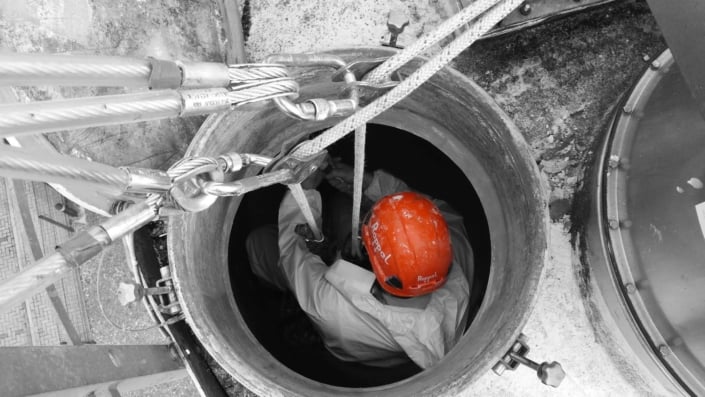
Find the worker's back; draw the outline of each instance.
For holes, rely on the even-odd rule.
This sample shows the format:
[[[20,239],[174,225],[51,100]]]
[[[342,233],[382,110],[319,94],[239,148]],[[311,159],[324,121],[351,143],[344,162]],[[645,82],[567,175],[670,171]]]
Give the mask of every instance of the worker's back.
[[[403,302],[389,302],[391,296],[387,295],[387,302],[383,303],[371,293],[376,278],[373,273],[344,260],[338,260],[325,274],[321,289],[326,298],[320,305],[308,309],[315,313],[308,313],[321,331],[325,344],[329,351],[342,360],[353,361],[375,366],[390,366],[404,362],[410,358],[422,368],[427,368],[444,356],[457,342],[465,327],[469,290],[467,281],[459,266],[452,266],[448,279],[444,286],[428,295],[407,299]]]

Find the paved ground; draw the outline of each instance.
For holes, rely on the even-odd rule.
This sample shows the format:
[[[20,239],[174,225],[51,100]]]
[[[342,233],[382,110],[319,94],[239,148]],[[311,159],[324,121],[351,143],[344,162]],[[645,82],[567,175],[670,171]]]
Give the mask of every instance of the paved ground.
[[[537,304],[525,329],[535,360],[561,360],[570,377],[557,391],[541,386],[525,368],[500,378],[488,372],[466,395],[500,396],[553,395],[575,396],[648,395],[648,380],[615,365],[606,344],[592,331],[578,287],[572,251],[565,231],[571,222],[568,212],[599,133],[602,119],[643,69],[665,47],[656,24],[643,3],[630,3],[578,18],[571,18],[518,34],[479,43],[456,60],[454,66],[486,89],[510,116],[524,134],[547,179],[552,200],[551,259],[547,262]],[[17,51],[76,52],[220,60],[222,34],[211,1],[178,2],[174,0],[119,2],[100,0],[31,1],[23,3],[0,0],[0,46]],[[442,1],[386,1],[364,0],[331,2],[307,0],[253,1],[247,51],[252,61],[274,52],[320,51],[329,48],[378,44],[387,35],[386,16],[391,8],[403,8],[411,17],[403,40],[409,40],[435,26],[447,13]],[[194,118],[62,133],[54,137],[54,142],[65,151],[78,150],[97,160],[162,168],[182,153],[202,119]],[[102,320],[95,305],[94,284],[96,263],[91,263],[83,275],[88,311],[96,340],[100,343],[151,343],[153,336],[115,331]],[[47,86],[23,90],[24,98],[47,99],[102,93],[91,90],[57,90]],[[106,257],[105,280],[116,280],[123,276],[117,249]],[[148,392],[154,394],[195,393],[186,383],[169,389]],[[112,315],[125,320],[133,314],[115,307]],[[144,324],[134,319],[132,326]]]
[[[44,184],[21,182],[16,184],[6,178],[0,178],[0,279],[5,279],[34,263],[34,259],[21,217],[18,200],[22,200],[29,204],[31,213],[32,227],[36,232],[39,244],[44,252],[52,252],[55,246],[69,237],[69,231],[38,218],[40,214],[64,225],[69,225],[68,217],[54,208],[54,204],[61,202],[61,196]],[[0,315],[0,346],[38,346],[66,344],[71,341],[56,313],[46,291],[42,291],[10,311]],[[92,341],[92,335],[80,286],[79,272],[72,271],[56,284],[57,295],[67,310],[68,316],[82,341]]]

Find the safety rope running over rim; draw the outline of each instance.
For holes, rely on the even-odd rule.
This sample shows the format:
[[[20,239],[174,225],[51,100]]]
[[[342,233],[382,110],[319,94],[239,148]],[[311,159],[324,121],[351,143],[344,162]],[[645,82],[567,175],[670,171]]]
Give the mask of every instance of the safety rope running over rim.
[[[384,82],[392,72],[396,70],[484,12],[487,12],[476,20],[468,29],[430,60],[389,92],[314,139],[303,144],[293,153],[294,157],[304,157],[319,152],[345,136],[351,131],[355,130],[355,152],[352,213],[352,239],[359,234],[360,222],[360,211],[364,173],[366,130],[366,124],[371,120],[396,104],[425,82],[504,18],[520,4],[521,0],[478,0],[445,21],[437,28],[420,38],[410,46],[393,56],[376,68],[364,80],[374,83]],[[353,254],[360,256],[359,246],[353,242]],[[299,202],[299,205],[305,213],[308,208],[308,203]]]
[[[315,154],[326,148],[339,140],[355,129],[367,123],[400,101],[442,69],[455,57],[481,37],[522,3],[522,0],[501,0],[493,1],[496,5],[476,20],[468,29],[412,74],[387,93],[315,138],[298,147],[292,154],[296,159],[302,159]],[[445,24],[441,24],[438,29],[446,32]],[[469,18],[474,14],[468,13],[464,17]],[[448,30],[447,35],[453,32]]]

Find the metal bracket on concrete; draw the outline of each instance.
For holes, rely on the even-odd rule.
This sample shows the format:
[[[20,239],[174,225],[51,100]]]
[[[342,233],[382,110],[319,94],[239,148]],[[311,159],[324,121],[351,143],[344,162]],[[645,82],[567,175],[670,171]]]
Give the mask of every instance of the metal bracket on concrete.
[[[549,20],[551,20],[618,1],[619,0],[527,0],[491,30],[482,37],[485,38],[493,37],[517,31],[543,23]],[[471,4],[474,0],[457,0],[461,9]]]
[[[561,384],[566,375],[562,368],[561,364],[555,361],[551,362],[545,362],[538,364],[527,357],[529,350],[526,335],[520,334],[516,341],[502,359],[495,364],[492,369],[496,374],[501,376],[506,370],[514,370],[518,368],[520,364],[528,367],[535,371],[540,381],[548,386],[557,387]]]

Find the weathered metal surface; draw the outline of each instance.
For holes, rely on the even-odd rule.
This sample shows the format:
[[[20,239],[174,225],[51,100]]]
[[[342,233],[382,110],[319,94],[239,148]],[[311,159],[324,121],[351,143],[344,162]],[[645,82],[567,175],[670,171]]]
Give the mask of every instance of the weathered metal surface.
[[[245,50],[245,38],[243,30],[239,1],[237,0],[217,0],[217,2],[222,20],[222,24],[225,30],[225,36],[226,40],[225,47],[225,60],[227,64],[231,64],[246,63],[247,61]]]
[[[701,114],[705,115],[705,22],[705,2],[698,0],[680,0],[676,2],[669,0],[646,0],[650,8],[674,57],[679,69],[699,107]]]
[[[526,0],[523,4],[508,16],[504,20],[483,37],[488,38],[517,31],[523,29],[540,24],[546,21],[601,6],[621,0]],[[466,7],[475,0],[456,0],[461,8]]]
[[[173,379],[174,375],[184,376],[183,365],[172,357],[166,345],[103,346],[98,345],[84,345],[68,347],[0,347],[0,383],[3,388],[3,395],[9,397],[64,391],[70,395],[85,395],[92,390],[103,387],[102,384],[126,381],[120,390],[127,391],[153,384],[161,377],[165,380]],[[156,379],[149,375],[157,375]]]
[[[705,179],[705,124],[668,50],[654,62],[654,66],[644,75],[620,109],[599,157],[593,196],[591,227],[588,231],[590,263],[610,312],[622,333],[640,359],[671,393],[702,395],[705,391],[705,339],[703,335],[705,291],[702,286],[705,275],[702,260],[705,256],[705,218],[698,206],[705,198],[701,179]]]

